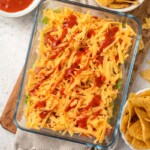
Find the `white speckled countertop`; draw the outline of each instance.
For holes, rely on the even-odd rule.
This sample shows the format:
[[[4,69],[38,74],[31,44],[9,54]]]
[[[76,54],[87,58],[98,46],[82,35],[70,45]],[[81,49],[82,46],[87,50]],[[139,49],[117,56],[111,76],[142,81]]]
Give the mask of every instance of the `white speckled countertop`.
[[[3,110],[6,104],[10,94],[17,79],[19,75],[24,64],[29,41],[32,27],[33,24],[34,12],[31,13],[25,16],[18,18],[8,18],[0,17],[0,117],[1,115]],[[0,126],[0,150],[11,150],[11,144],[13,143],[14,135],[5,130]]]

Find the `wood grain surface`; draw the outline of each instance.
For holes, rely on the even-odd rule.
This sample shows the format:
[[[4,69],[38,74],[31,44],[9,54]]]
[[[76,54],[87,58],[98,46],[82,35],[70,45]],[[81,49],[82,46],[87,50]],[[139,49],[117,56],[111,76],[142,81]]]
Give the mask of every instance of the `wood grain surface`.
[[[13,133],[16,133],[16,126],[14,125],[13,118],[14,111],[16,104],[16,102],[18,95],[20,87],[21,80],[22,76],[22,73],[21,73],[14,87],[6,105],[3,112],[0,120],[2,127],[9,131]],[[143,61],[144,57],[145,56],[148,49],[149,47],[150,49],[150,30],[143,30],[142,37],[143,35],[143,39],[145,46],[145,48],[141,51],[139,52],[135,63],[134,70],[132,75],[131,84],[134,81],[139,64]],[[145,17],[150,17],[150,0],[145,0],[142,5],[133,11],[132,12],[128,12],[134,15],[138,18],[139,18],[141,22],[144,22]]]
[[[20,86],[21,81],[22,77],[22,72],[21,72],[15,85],[13,89],[6,105],[3,112],[1,117],[0,120],[1,126],[7,130],[15,134],[16,133],[16,129],[17,129],[13,121],[14,110],[16,106],[16,102],[18,97]]]

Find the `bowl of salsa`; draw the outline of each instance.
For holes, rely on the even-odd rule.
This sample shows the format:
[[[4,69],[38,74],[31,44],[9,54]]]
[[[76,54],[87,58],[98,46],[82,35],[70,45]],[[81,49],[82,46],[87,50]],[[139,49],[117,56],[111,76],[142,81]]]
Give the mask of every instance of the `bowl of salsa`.
[[[30,12],[39,4],[41,0],[0,0],[0,15],[6,17],[19,17],[25,15]]]

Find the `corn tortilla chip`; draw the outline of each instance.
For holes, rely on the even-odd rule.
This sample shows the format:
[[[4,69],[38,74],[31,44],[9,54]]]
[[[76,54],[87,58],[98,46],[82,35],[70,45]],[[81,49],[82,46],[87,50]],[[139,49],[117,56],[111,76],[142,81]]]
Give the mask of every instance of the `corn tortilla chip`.
[[[142,50],[143,48],[144,50],[144,43],[142,38],[141,36],[140,41],[138,49],[138,52]]]
[[[150,122],[150,119],[148,118],[144,118],[145,121]]]
[[[150,96],[150,90],[147,90],[138,94],[137,95],[138,97],[143,96]]]
[[[117,3],[126,3],[137,4],[140,3],[136,0],[116,0]]]
[[[146,119],[143,118],[148,118],[148,117],[145,111],[141,109],[137,108],[135,108],[135,112],[136,112],[139,118],[142,129],[143,139],[144,142],[148,139],[150,138],[150,123],[144,120]]]
[[[147,148],[150,148],[150,139],[149,139],[148,140],[147,139],[145,143],[147,146]]]
[[[145,109],[149,118],[150,118],[150,97],[148,96],[144,96],[146,97],[137,97],[136,99],[134,98],[129,99],[129,102],[127,103],[131,103],[131,105],[135,107],[136,106],[137,107],[141,107]]]
[[[127,130],[127,126],[129,119],[129,114],[128,114],[124,116],[121,123],[121,128],[120,128],[123,133],[125,133]]]
[[[146,16],[145,20],[146,24],[145,22],[142,26],[142,29],[150,29],[150,18],[147,18]]]
[[[141,72],[140,73],[141,77],[148,81],[149,83],[150,81],[150,69],[146,69],[148,70],[145,70]]]
[[[111,8],[116,9],[120,9],[125,8],[131,6],[127,3],[114,3],[107,5]]]
[[[126,140],[130,143],[132,143],[133,138],[129,133],[129,132],[128,130],[125,134],[125,136]]]
[[[138,96],[134,93],[130,93],[128,99]]]
[[[128,106],[129,116],[128,126],[127,124],[128,128],[132,125],[131,124],[132,120],[131,122],[132,119],[136,114],[133,108],[134,108],[132,104],[132,102],[131,104],[129,100],[128,102]]]
[[[130,136],[133,136],[131,137],[135,138],[139,140],[142,140],[143,142],[143,136],[141,124],[139,120],[137,121],[131,125],[129,129],[128,128]]]
[[[116,0],[96,0],[97,2],[103,6],[106,6],[114,2]]]
[[[137,149],[142,149],[143,150],[143,148],[147,148],[147,146],[144,142],[139,140],[135,138],[132,140],[132,146]]]

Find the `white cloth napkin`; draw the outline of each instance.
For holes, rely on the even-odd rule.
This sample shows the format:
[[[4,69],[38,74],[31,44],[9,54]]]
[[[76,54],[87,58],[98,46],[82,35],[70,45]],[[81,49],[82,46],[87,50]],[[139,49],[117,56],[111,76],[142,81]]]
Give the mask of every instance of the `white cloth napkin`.
[[[23,131],[22,131],[18,129],[16,134],[13,146],[13,150],[88,150],[92,149],[82,144],[79,144],[67,141],[61,140],[54,138],[52,138],[40,135],[27,132]]]

